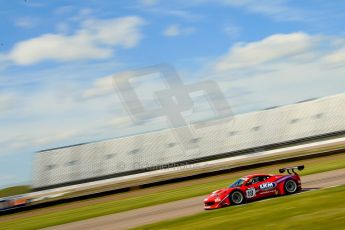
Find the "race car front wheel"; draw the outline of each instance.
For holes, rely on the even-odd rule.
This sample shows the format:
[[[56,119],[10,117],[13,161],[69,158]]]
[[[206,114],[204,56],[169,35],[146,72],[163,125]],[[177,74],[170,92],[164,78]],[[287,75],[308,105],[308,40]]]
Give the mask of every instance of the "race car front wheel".
[[[297,183],[293,180],[287,180],[284,185],[284,189],[287,195],[288,194],[292,194],[296,192],[298,188]]]
[[[230,198],[231,204],[238,205],[244,203],[244,198],[243,194],[239,191],[235,191],[230,194]]]

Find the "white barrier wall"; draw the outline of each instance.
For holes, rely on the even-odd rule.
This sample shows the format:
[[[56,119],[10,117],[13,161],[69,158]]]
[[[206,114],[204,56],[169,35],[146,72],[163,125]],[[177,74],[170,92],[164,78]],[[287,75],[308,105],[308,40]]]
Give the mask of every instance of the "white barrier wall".
[[[37,153],[35,160],[33,187],[38,188],[74,181],[103,176],[155,166],[194,159],[207,156],[263,146],[278,143],[345,130],[345,94],[338,95],[306,102],[236,116],[232,119],[210,125],[204,125],[200,128],[196,125],[191,127],[195,137],[191,140],[185,140],[188,144],[188,150],[182,146],[173,129],[127,137],[42,151]]]

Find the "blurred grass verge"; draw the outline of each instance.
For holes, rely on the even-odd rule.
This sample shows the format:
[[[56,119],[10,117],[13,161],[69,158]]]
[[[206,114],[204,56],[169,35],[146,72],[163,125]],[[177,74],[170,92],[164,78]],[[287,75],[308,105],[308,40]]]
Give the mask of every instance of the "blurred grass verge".
[[[157,223],[140,227],[135,229],[199,229],[238,229],[245,230],[260,229],[271,230],[282,229],[311,229],[315,230],[320,229],[344,229],[345,219],[345,186],[338,187],[302,193],[297,195],[288,196],[251,203],[245,205],[204,212],[200,214]]]
[[[9,187],[2,189],[0,189],[0,197],[4,197],[18,195],[30,192],[31,189],[30,186],[24,185],[20,185],[22,186],[17,186]]]
[[[229,177],[224,179],[224,175],[220,179],[208,182],[186,186],[174,189],[170,189],[165,191],[156,192],[140,196],[131,197],[113,201],[100,203],[66,210],[62,210],[50,213],[40,214],[35,216],[20,218],[15,218],[8,221],[0,217],[0,229],[35,229],[67,223],[99,216],[145,207],[179,200],[207,194],[216,189],[224,187],[231,183],[236,177],[229,173]],[[340,154],[329,159],[313,159],[313,163],[306,164],[306,169],[301,174],[302,176],[336,169],[345,168],[345,154]],[[263,172],[277,173],[276,167],[273,171],[272,166],[269,171],[266,167],[262,167],[255,170],[260,170]],[[245,175],[253,170],[247,170],[245,171],[241,171],[240,174]],[[298,162],[298,164],[303,164],[311,160],[303,160]],[[292,162],[288,165],[295,165],[296,163]],[[14,215],[20,215],[18,214],[11,214]]]

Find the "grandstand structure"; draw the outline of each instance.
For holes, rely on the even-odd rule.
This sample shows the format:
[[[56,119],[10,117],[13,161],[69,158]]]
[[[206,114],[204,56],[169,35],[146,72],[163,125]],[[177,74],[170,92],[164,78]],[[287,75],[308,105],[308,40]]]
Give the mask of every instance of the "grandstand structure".
[[[257,151],[268,150],[283,146],[338,136],[345,134],[345,93],[333,96],[299,102],[291,105],[287,105],[239,115],[215,122],[211,121],[173,129],[169,129],[131,136],[95,142],[74,145],[40,151],[35,155],[33,185],[34,190],[41,190],[75,184],[140,173],[168,167],[173,167],[227,157],[256,153]],[[186,129],[193,131],[193,138],[181,141],[176,134],[177,129],[181,130]]]

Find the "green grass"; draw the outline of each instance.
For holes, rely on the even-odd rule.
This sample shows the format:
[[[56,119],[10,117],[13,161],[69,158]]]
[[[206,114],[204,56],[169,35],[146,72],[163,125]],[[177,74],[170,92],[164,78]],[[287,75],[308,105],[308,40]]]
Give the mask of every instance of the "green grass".
[[[235,179],[230,176],[228,178],[219,180],[185,187],[172,190],[163,191],[137,197],[126,198],[109,202],[96,204],[47,214],[42,214],[37,216],[29,217],[7,221],[0,222],[0,229],[35,229],[86,219],[109,214],[145,207],[164,203],[184,199],[207,194],[215,190],[226,186]],[[317,162],[311,165],[307,165],[302,175],[306,175],[326,171],[342,168],[345,168],[344,155],[343,155],[331,160]],[[245,175],[247,171],[243,171],[243,175]],[[293,165],[296,163],[289,163],[289,165]]]
[[[307,175],[324,172],[326,171],[330,171],[338,169],[345,168],[345,157],[341,158],[330,161],[319,162],[318,164],[310,165],[306,165],[306,168],[298,174],[302,175]],[[289,165],[291,165],[290,163]]]
[[[287,196],[276,199],[265,200],[261,202],[255,202],[240,206],[230,207],[212,211],[206,211],[200,214],[157,223],[140,227],[136,229],[205,229],[239,229],[243,230],[262,229],[268,230],[287,229],[293,229],[297,230],[311,229],[315,230],[318,229],[345,229],[345,185],[339,187],[321,190],[303,193],[295,196]]]
[[[24,185],[20,185],[22,186],[16,186],[5,188],[0,190],[0,197],[4,197],[16,195],[22,194],[30,192],[31,189],[30,186]]]

